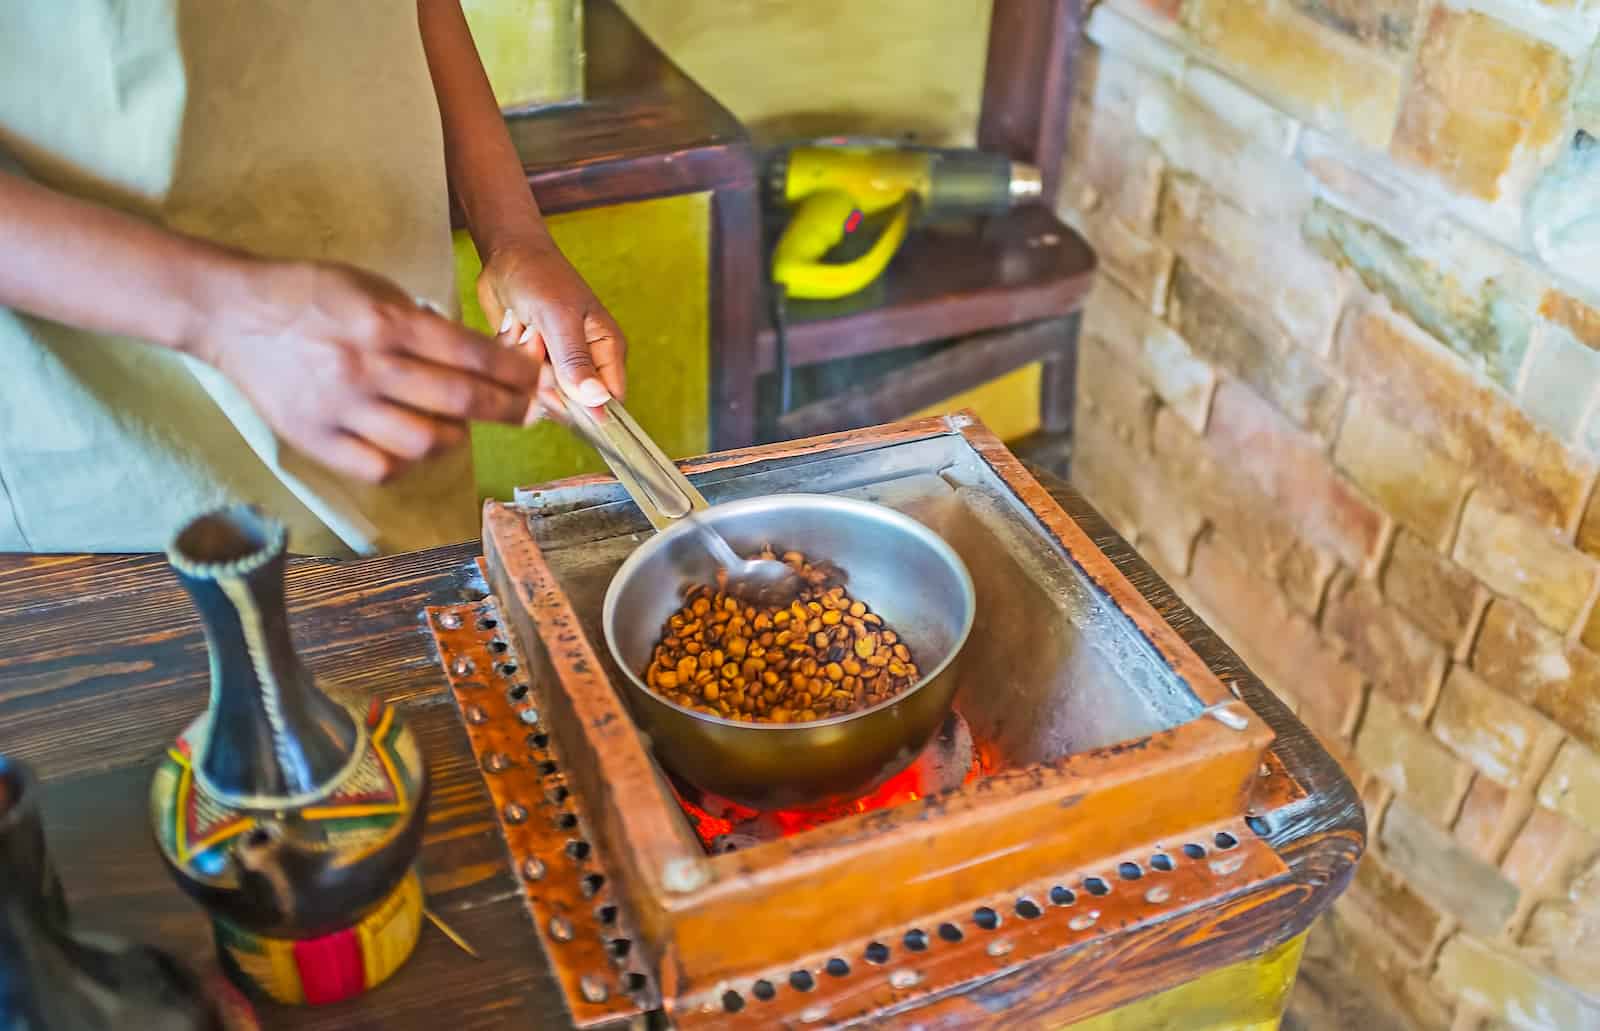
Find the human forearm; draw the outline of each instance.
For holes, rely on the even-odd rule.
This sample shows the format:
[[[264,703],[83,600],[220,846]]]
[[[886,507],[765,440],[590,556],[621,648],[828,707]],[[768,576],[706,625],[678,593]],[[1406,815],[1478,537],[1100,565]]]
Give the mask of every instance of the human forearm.
[[[418,0],[419,27],[441,115],[448,176],[477,248],[485,260],[507,246],[549,245],[540,214],[478,55],[459,0]]]
[[[133,336],[191,354],[216,367],[246,394],[280,438],[347,475],[378,481],[465,439],[469,420],[520,421],[539,383],[540,365],[527,354],[507,350],[422,307],[394,284],[353,268],[322,263],[268,260],[169,232],[114,210],[72,198],[0,171],[0,304],[87,330]]]
[[[175,349],[197,352],[210,313],[227,308],[230,296],[244,294],[240,287],[252,259],[211,243],[175,234],[114,209],[73,198],[11,174],[0,173],[0,305],[93,331],[133,336]]]
[[[479,58],[459,0],[418,0],[419,27],[440,111],[449,177],[484,266],[477,285],[481,306],[505,344],[522,344],[537,362],[550,358],[549,375],[541,375],[541,402],[553,415],[563,404],[554,389],[557,381],[566,396],[593,407],[622,394],[625,383],[625,339],[611,316],[556,247],[543,222]]]

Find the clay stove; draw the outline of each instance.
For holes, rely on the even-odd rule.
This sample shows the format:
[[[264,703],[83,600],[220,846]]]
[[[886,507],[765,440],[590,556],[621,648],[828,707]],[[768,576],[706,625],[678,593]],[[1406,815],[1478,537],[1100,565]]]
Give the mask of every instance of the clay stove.
[[[1005,1025],[1010,1004],[992,1001],[986,987],[1044,970],[1108,971],[1117,951],[1173,934],[1226,938],[1221,914],[1269,914],[1305,897],[1271,839],[1270,812],[1307,794],[1269,750],[1275,733],[1149,604],[1091,538],[987,431],[964,414],[685,462],[685,468],[711,502],[768,491],[838,492],[890,505],[932,526],[961,553],[975,580],[979,607],[953,715],[917,763],[867,797],[823,811],[757,813],[697,791],[659,768],[631,718],[597,621],[609,577],[650,528],[614,482],[593,477],[526,492],[484,511],[487,601],[427,613],[533,916],[579,1026],[606,1025],[662,1007],[677,1026],[835,1026],[912,1013],[933,1023]],[[1029,1014],[1063,1020],[1093,1013],[1069,994]],[[1155,973],[1121,993],[1129,999],[1165,986]]]

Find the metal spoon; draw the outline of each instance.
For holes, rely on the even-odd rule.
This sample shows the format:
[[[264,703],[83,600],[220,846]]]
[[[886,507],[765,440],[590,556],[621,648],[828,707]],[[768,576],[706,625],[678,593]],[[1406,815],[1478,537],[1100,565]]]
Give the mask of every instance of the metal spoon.
[[[565,421],[595,447],[635,503],[659,531],[677,520],[690,521],[710,557],[726,575],[726,592],[763,605],[789,604],[805,585],[793,568],[777,559],[742,558],[714,528],[694,515],[709,506],[703,497],[614,398],[599,408],[590,408],[574,402],[565,403]]]

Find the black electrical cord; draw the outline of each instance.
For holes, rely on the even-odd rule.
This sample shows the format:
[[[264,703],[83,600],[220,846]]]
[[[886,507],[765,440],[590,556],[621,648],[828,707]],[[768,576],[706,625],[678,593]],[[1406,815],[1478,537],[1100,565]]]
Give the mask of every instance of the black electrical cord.
[[[778,392],[777,413],[780,417],[790,411],[792,404],[792,368],[789,359],[786,328],[786,289],[780,284],[773,282],[771,292],[771,313],[774,329],[775,350],[774,359],[775,369],[778,379]]]

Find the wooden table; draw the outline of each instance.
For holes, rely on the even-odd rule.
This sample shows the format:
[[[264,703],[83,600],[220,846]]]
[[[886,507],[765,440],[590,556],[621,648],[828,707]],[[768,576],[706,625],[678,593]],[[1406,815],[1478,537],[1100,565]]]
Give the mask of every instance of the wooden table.
[[[212,962],[206,920],[167,877],[148,830],[146,792],[156,759],[184,725],[204,708],[207,683],[205,647],[196,615],[161,556],[0,556],[0,751],[35,765],[45,785],[43,805],[49,841],[79,925],[164,945],[192,963]],[[476,543],[359,561],[296,560],[288,573],[292,634],[316,673],[402,703],[429,759],[434,789],[422,860],[431,907],[483,955],[473,960],[428,926],[414,957],[389,983],[354,1003],[319,1009],[262,1008],[266,1026],[322,1028],[435,1028],[447,1013],[451,1029],[565,1026],[564,1009],[512,879],[490,805],[421,616],[423,607],[481,597]],[[1303,727],[1072,489],[1041,475],[1051,492],[1224,679],[1239,682],[1243,697],[1279,734],[1272,751],[1311,796],[1270,840],[1293,870],[1302,895],[1283,937],[1301,930],[1344,889],[1365,838],[1360,802],[1337,766]]]

